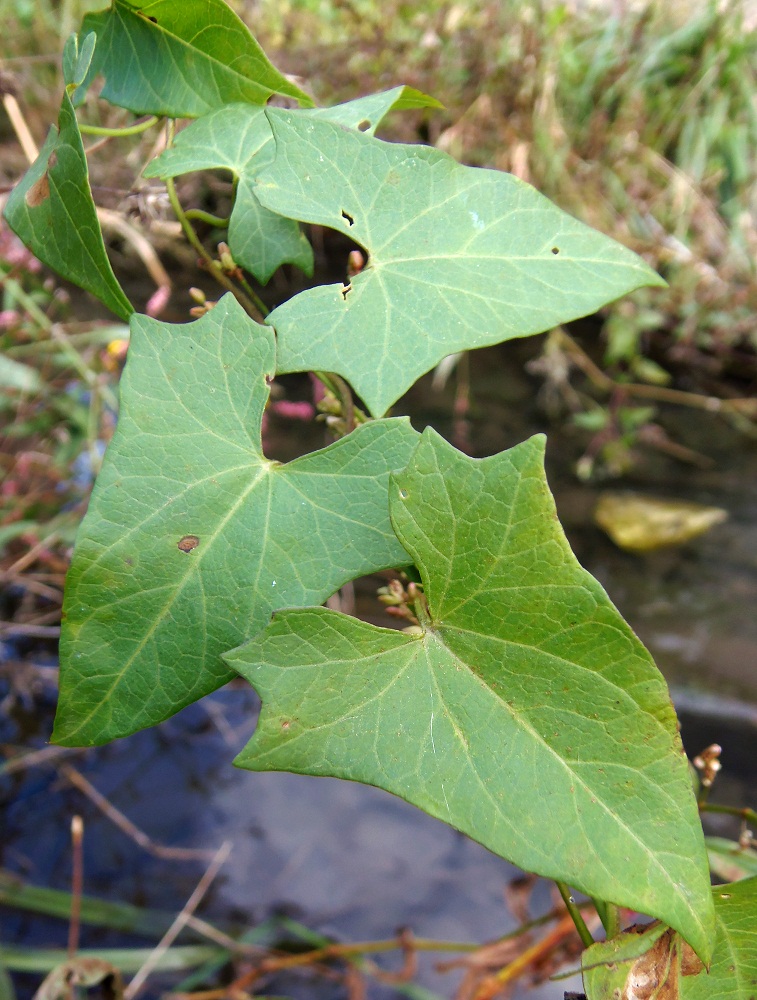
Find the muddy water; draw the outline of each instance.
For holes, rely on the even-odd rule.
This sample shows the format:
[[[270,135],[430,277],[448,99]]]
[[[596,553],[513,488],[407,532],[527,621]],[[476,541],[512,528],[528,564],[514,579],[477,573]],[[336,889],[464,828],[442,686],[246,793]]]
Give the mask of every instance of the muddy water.
[[[418,936],[481,942],[507,932],[515,924],[503,902],[503,890],[516,871],[479,846],[383,791],[334,780],[235,771],[229,762],[253,729],[258,704],[250,690],[237,686],[188,709],[158,729],[82,755],[75,763],[100,790],[157,842],[211,849],[227,838],[234,842],[233,855],[203,908],[204,914],[247,925],[276,911],[291,914],[317,930],[348,940],[386,937],[406,925]],[[593,525],[591,515],[599,487],[579,484],[572,472],[583,442],[569,431],[550,429],[537,404],[538,383],[524,373],[527,346],[508,345],[473,356],[473,397],[468,431],[472,454],[482,457],[514,444],[538,429],[549,431],[548,474],[565,528],[581,562],[596,575],[653,653],[671,683],[682,714],[684,738],[692,752],[717,738],[725,750],[721,800],[736,802],[756,798],[754,751],[757,728],[757,448],[707,416],[666,413],[667,425],[683,443],[713,456],[715,466],[704,473],[658,455],[646,455],[622,486],[644,492],[724,506],[730,520],[682,549],[640,557],[621,552]],[[85,800],[65,786],[50,767],[0,782],[5,803],[0,863],[36,883],[65,888],[69,878],[67,820],[78,809],[86,821],[86,889],[94,894],[178,911],[204,868],[199,862],[166,862],[143,852]],[[450,390],[436,394],[425,379],[404,402],[419,429],[429,422],[448,438],[453,433]],[[0,719],[0,742],[43,741],[49,729],[52,698]],[[65,927],[3,912],[4,940],[64,947]],[[322,431],[273,421],[270,450],[283,458],[320,445]],[[291,976],[269,985],[269,992],[306,998],[335,995],[332,986],[319,987],[306,977]],[[419,982],[450,997],[460,973],[438,974],[431,959],[423,960]],[[381,621],[381,609],[372,598],[376,580],[357,588],[360,612]],[[538,1000],[557,1000],[578,983],[545,984],[527,995]],[[534,911],[549,907],[549,886],[543,885],[535,893]],[[101,944],[112,938],[91,931],[86,944]],[[371,986],[370,996],[392,996],[386,987]]]

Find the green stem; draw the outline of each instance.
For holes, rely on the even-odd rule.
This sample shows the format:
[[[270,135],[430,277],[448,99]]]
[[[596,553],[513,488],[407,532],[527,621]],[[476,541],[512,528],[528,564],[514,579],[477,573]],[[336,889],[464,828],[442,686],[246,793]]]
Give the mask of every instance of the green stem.
[[[620,931],[620,916],[619,909],[616,905],[600,899],[592,899],[594,906],[601,921],[608,939],[615,937]]]
[[[334,373],[330,373],[331,379],[336,387],[341,404],[343,417],[345,422],[346,430],[348,434],[355,428],[355,412],[354,403],[351,390],[347,383],[338,375]]]
[[[243,274],[239,273],[238,280],[244,291],[247,295],[255,304],[262,317],[265,317],[269,314],[270,310],[257,293],[253,289],[245,278]]]
[[[161,119],[155,115],[129,126],[125,126],[120,128],[99,126],[82,123],[78,124],[79,130],[82,134],[112,137],[123,137],[142,133],[157,124]]]
[[[562,882],[556,880],[556,884],[567,910],[572,919],[583,945],[587,948],[595,943],[593,937],[584,920],[579,908],[573,899],[567,886]]]
[[[332,372],[315,371],[313,374],[319,379],[330,393],[340,402],[342,414],[346,428],[346,433],[350,433],[358,423],[362,424],[371,419],[360,409],[355,407],[351,389],[345,380],[340,376]]]
[[[745,822],[757,826],[757,811],[749,808],[743,808],[705,803],[700,803],[699,808],[699,812],[706,812],[724,814],[736,816]]]
[[[204,210],[195,208],[186,210],[184,214],[188,220],[203,222],[216,228],[228,228],[230,219],[214,215]]]
[[[253,300],[230,280],[224,272],[219,262],[214,260],[198,238],[179,201],[173,179],[168,177],[165,182],[170,203],[186,237],[191,245],[206,264],[209,271],[221,286],[232,293],[252,318],[259,322],[264,319],[264,315]]]

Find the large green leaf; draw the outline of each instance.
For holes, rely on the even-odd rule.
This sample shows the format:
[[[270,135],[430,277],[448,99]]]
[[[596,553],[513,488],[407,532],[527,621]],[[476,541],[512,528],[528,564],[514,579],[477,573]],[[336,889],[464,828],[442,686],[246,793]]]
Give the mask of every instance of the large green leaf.
[[[179,133],[173,146],[149,164],[144,173],[146,177],[168,178],[203,169],[224,168],[231,170],[238,182],[229,228],[229,244],[234,260],[264,284],[283,263],[295,264],[308,274],[312,274],[313,260],[312,248],[295,221],[270,211],[261,205],[254,192],[258,172],[273,160],[275,151],[271,129],[263,109],[246,104],[231,104],[204,116]],[[321,117],[348,127],[372,133],[386,114],[396,108],[439,106],[435,100],[411,88],[399,86],[392,90],[325,109],[304,109],[296,114]]]
[[[279,336],[278,370],[323,370],[339,372],[349,380],[375,415],[382,414],[414,381],[447,354],[539,332],[592,311],[639,286],[664,283],[639,257],[561,211],[527,184],[506,173],[461,166],[443,152],[420,146],[389,144],[324,121],[313,121],[276,108],[267,110],[277,144],[275,161],[260,175],[256,193],[264,206],[282,215],[344,231],[369,252],[369,265],[346,286],[335,284],[307,290],[276,309],[269,318]]]
[[[432,619],[418,636],[381,629],[323,609],[280,611],[266,630],[225,658],[259,690],[264,707],[255,735],[236,763],[255,770],[276,769],[355,779],[387,789],[449,823],[525,869],[566,882],[588,894],[661,917],[682,932],[700,954],[708,955],[713,918],[706,855],[696,806],[666,685],[651,659],[598,584],[576,561],[560,528],[543,471],[543,439],[538,437],[490,459],[470,460],[427,429],[407,470],[392,477],[389,508],[396,533],[420,570]]]
[[[757,996],[757,877],[732,884],[718,886],[712,890],[715,914],[715,939],[709,973],[699,967],[675,935],[665,934],[665,925],[653,925],[646,933],[626,932],[607,942],[597,943],[583,954],[584,984],[588,1000],[636,1000],[640,997],[663,1000],[755,1000]]]
[[[10,226],[37,257],[61,276],[95,295],[120,318],[127,319],[134,310],[116,280],[107,256],[89,184],[88,168],[76,117],[67,91],[63,97],[57,127],[52,127],[37,159],[11,193],[3,213]]]
[[[273,331],[250,320],[231,296],[193,324],[171,326],[139,315],[133,318],[129,358],[121,384],[121,415],[79,536],[67,582],[62,641],[61,695],[53,740],[68,745],[99,743],[157,722],[226,682],[234,674],[219,655],[265,625],[274,607],[321,603],[345,581],[366,572],[408,561],[389,524],[387,496],[388,472],[405,464],[418,437],[405,419],[371,423],[327,448],[285,465],[265,459],[261,447],[261,418],[268,396],[267,378],[275,371]]]
[[[92,30],[97,34],[97,46],[86,79],[74,97],[81,101],[88,87],[97,74],[103,74],[106,82],[100,95],[113,104],[140,114],[148,113],[173,117],[198,117],[226,103],[242,101],[263,106],[273,93],[294,98],[304,105],[312,105],[312,99],[274,67],[244,24],[223,0],[112,0],[110,8],[84,17],[81,33],[82,37]]]
[[[751,878],[730,884],[718,886],[712,890],[715,905],[716,921],[716,932],[712,963],[709,975],[703,974],[693,977],[683,977],[681,985],[681,1000],[757,1000],[757,878]]]

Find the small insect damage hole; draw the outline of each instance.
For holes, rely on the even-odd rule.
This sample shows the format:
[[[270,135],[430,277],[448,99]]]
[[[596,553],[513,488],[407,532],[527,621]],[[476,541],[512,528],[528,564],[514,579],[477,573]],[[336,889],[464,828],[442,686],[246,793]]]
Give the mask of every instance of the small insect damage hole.
[[[560,252],[560,248],[556,246],[553,246],[551,250],[552,254],[557,256]]]
[[[364,132],[368,130],[371,126],[371,120],[365,119],[359,123],[357,127],[359,131]]]
[[[403,500],[408,498],[408,492],[406,489],[402,488],[399,491],[399,495],[402,500],[403,498]]]
[[[344,300],[346,300],[347,296],[352,290],[352,286],[350,282],[344,284],[341,290],[341,293]]]
[[[189,553],[199,546],[200,540],[198,536],[194,535],[186,535],[181,538],[177,544],[179,550],[185,553]]]
[[[353,226],[354,222],[354,217],[348,213],[344,209],[341,212],[341,216],[347,223],[349,227]]]

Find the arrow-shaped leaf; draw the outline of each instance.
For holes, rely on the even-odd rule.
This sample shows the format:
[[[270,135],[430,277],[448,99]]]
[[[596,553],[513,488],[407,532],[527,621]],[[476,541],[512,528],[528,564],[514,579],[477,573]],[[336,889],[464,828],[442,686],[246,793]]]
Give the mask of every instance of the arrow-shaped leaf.
[[[134,310],[116,279],[107,256],[89,184],[88,167],[76,118],[68,93],[64,93],[57,126],[52,127],[38,157],[9,197],[4,213],[9,225],[29,249],[43,262],[64,278],[95,295],[120,318],[127,319]]]
[[[271,129],[263,108],[233,103],[204,116],[179,133],[173,146],[149,164],[143,175],[164,179],[203,169],[224,168],[231,170],[238,182],[229,228],[229,244],[234,260],[264,284],[283,263],[293,263],[311,275],[313,266],[312,249],[296,221],[265,209],[256,198],[255,189],[258,173],[274,159],[275,151]],[[411,88],[400,86],[384,93],[373,95],[330,108],[301,110],[297,114],[322,118],[353,128],[372,133],[386,114],[393,109],[438,106],[435,100]]]
[[[99,38],[86,79],[74,96],[78,104],[94,78],[103,73],[105,82],[101,95],[105,100],[139,114],[153,114],[174,117],[198,117],[226,103],[242,101],[263,106],[273,93],[294,98],[304,105],[312,105],[312,99],[273,66],[245,25],[223,0],[112,0],[110,9],[87,15],[83,20],[81,37],[94,30]]]
[[[666,685],[651,659],[597,583],[576,561],[560,528],[543,472],[543,440],[538,437],[490,459],[470,460],[427,429],[407,470],[392,477],[390,508],[395,531],[421,572],[431,617],[419,636],[374,627],[320,608],[279,612],[267,630],[225,658],[258,689],[264,704],[257,732],[236,763],[255,770],[284,770],[349,778],[385,788],[444,820],[525,869],[563,881],[591,895],[658,916],[681,931],[701,955],[709,954],[712,913],[706,855],[698,815]]]
[[[231,296],[194,324],[171,326],[139,315],[133,318],[129,357],[121,384],[121,416],[85,517],[67,580],[62,649],[61,695],[53,740],[68,745],[100,743],[158,722],[234,676],[219,655],[265,625],[274,607],[321,603],[344,582],[366,572],[408,561],[393,533],[388,518],[387,489],[389,471],[405,464],[418,437],[405,420],[372,422],[327,448],[285,465],[265,459],[261,446],[261,418],[268,396],[267,378],[275,371],[273,331],[250,320]]]
[[[268,319],[277,328],[279,371],[322,370],[338,372],[349,380],[375,416],[383,413],[416,379],[449,353],[537,333],[590,312],[639,286],[664,283],[637,255],[565,214],[523,181],[502,172],[461,166],[444,153],[426,147],[385,143],[372,137],[276,109],[268,109],[276,143],[276,160],[261,174],[256,192],[263,205],[281,215],[342,230],[369,252],[369,265],[346,286],[330,285],[307,290],[276,309]]]
[[[609,941],[597,943],[585,951],[582,957],[584,985],[588,1000],[640,1000],[753,1000],[757,992],[757,877],[712,888],[715,916],[715,933],[711,968],[706,972],[677,937],[662,925],[653,925],[642,933],[635,929],[621,934]]]

